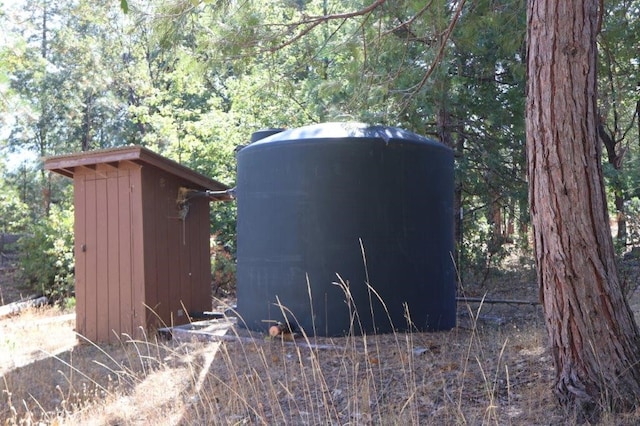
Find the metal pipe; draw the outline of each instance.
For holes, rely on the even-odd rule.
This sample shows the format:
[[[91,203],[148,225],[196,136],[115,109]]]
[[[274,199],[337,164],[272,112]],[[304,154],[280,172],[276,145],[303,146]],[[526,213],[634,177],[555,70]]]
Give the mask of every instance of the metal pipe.
[[[185,188],[180,188],[178,199],[179,202],[185,202],[192,198],[201,197],[206,197],[213,201],[230,201],[236,199],[236,187],[227,190],[221,191],[216,191],[208,190],[204,191]]]
[[[206,193],[212,200],[216,199],[217,197],[224,196],[229,198],[224,200],[225,201],[234,200],[236,197],[236,187],[234,187],[224,191],[215,191],[207,190]]]
[[[476,297],[457,297],[456,302],[469,303],[497,304],[511,304],[528,305],[535,306],[540,304],[540,302],[536,301],[519,300],[499,299],[491,299]]]

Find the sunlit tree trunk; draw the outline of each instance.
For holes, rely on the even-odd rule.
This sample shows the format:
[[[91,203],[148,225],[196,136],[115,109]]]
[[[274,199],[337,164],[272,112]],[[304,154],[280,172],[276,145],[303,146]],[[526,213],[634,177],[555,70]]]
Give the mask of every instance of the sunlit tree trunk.
[[[555,365],[555,391],[561,403],[587,415],[595,413],[604,404],[616,410],[632,409],[637,405],[640,397],[640,339],[633,315],[622,293],[614,257],[613,241],[609,230],[601,163],[601,146],[598,139],[596,109],[596,38],[598,30],[598,0],[529,0],[527,9],[528,29],[528,71],[526,121],[530,205],[539,283],[549,337]]]
[[[39,153],[42,158],[48,154],[47,150],[48,146],[48,139],[47,135],[49,123],[48,121],[50,104],[49,106],[47,91],[43,82],[40,99],[41,109],[41,117],[38,123],[38,129]],[[42,14],[42,28],[41,55],[42,59],[46,62],[48,57],[48,41],[47,37],[48,27],[48,16],[47,3],[45,0],[42,5],[43,9]],[[43,207],[46,214],[48,215],[50,211],[51,198],[50,187],[50,182],[48,174],[43,168],[40,171],[41,178]]]

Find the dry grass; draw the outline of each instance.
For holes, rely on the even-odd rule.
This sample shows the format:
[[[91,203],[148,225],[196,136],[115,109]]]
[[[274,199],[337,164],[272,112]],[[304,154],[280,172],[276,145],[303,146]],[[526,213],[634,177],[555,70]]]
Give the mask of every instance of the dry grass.
[[[74,348],[76,341],[76,337],[71,327],[75,319],[74,315],[51,308],[47,309],[28,309],[19,316],[10,317],[0,321],[0,344],[2,348],[0,352],[0,376],[35,360],[47,358],[54,354]]]
[[[11,424],[38,422],[68,424],[286,424],[388,424],[540,424],[558,424],[564,415],[555,408],[548,390],[552,370],[538,323],[502,326],[483,325],[476,309],[471,317],[470,327],[439,333],[409,333],[337,338],[301,338],[294,344],[280,340],[251,335],[247,330],[233,328],[240,339],[221,342],[192,342],[164,341],[151,338],[143,342],[125,341],[121,344],[101,348],[85,343],[44,358],[39,355],[29,364],[3,370],[0,416]],[[30,336],[26,326],[51,317],[52,311],[31,311],[2,325],[3,341],[19,339],[35,348],[46,341],[41,334]],[[47,321],[35,327],[36,333],[72,335],[72,323]],[[33,349],[22,352],[25,359],[39,351]],[[307,344],[325,345],[311,349]]]
[[[166,341],[150,335],[145,341],[131,341],[124,336],[121,344],[101,347],[85,342],[74,345],[73,322],[52,320],[61,314],[54,310],[35,310],[1,321],[1,377],[0,418],[7,424],[173,424],[499,424],[573,424],[576,417],[557,408],[551,393],[552,361],[545,347],[546,337],[538,307],[477,305],[460,306],[459,327],[447,332],[433,333],[404,333],[336,338],[299,337],[294,343],[251,333],[241,328],[231,327],[224,341]],[[639,424],[640,414],[617,416],[605,413],[602,424]]]

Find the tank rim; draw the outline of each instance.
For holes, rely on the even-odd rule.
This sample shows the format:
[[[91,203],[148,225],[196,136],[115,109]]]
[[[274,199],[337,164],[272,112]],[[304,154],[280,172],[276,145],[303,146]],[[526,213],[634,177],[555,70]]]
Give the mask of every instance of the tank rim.
[[[344,140],[348,141],[359,140],[382,140],[385,144],[396,143],[419,143],[448,150],[452,149],[440,142],[397,127],[381,125],[374,125],[361,122],[327,122],[284,130],[253,142],[245,148],[257,147],[269,144],[279,143],[320,142],[325,142],[329,140]]]

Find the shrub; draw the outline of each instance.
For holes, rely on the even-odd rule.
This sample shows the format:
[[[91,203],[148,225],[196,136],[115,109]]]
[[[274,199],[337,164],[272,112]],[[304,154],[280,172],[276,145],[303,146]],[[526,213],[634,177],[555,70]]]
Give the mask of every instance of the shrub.
[[[210,252],[212,277],[212,289],[214,297],[235,296],[236,284],[236,263],[231,249],[227,246],[219,242],[219,235],[215,234],[211,236]]]
[[[634,247],[640,245],[640,198],[634,197],[625,203],[625,209],[627,225],[627,246]],[[624,247],[625,251],[628,247]]]
[[[73,245],[73,208],[62,209],[54,205],[51,209],[49,216],[30,226],[29,235],[22,238],[19,242],[21,271],[27,287],[31,290],[47,297],[52,301],[62,303],[73,294],[75,281],[74,272],[75,267]]]
[[[6,186],[0,185],[0,232],[20,234],[24,232],[29,220],[29,208],[27,204],[20,201],[18,194],[15,190]]]

